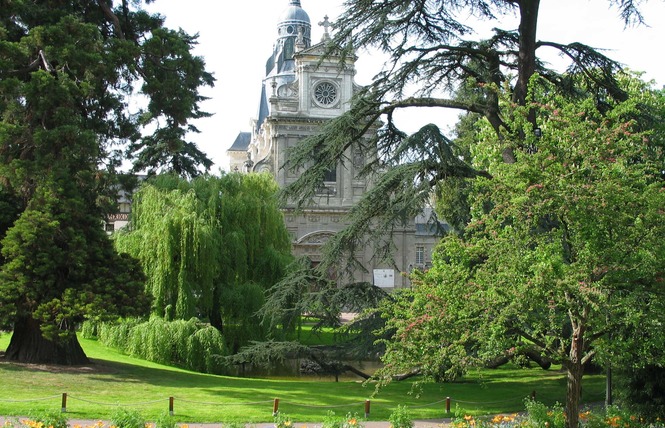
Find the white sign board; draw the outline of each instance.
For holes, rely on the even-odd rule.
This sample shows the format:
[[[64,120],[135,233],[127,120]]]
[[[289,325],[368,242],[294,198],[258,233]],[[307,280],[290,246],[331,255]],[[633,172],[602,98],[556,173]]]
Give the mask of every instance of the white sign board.
[[[374,279],[374,285],[383,288],[395,288],[395,273],[394,269],[374,269],[373,273]]]

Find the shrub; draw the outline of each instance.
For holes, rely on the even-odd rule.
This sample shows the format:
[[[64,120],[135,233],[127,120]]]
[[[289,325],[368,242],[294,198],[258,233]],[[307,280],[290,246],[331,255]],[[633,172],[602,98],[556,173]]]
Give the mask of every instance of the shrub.
[[[346,417],[340,416],[336,416],[333,411],[328,411],[328,412],[322,423],[322,428],[362,428],[363,426],[359,421],[357,414],[347,413]]]
[[[118,428],[145,428],[146,422],[139,412],[135,410],[121,409],[117,409],[112,413],[111,418],[111,425]]]
[[[626,369],[618,379],[617,386],[617,397],[624,407],[638,415],[649,420],[665,416],[665,367],[654,365],[649,365],[639,368],[632,368]]]
[[[129,339],[127,347],[127,352],[131,355],[140,358],[159,363],[175,365],[181,367],[185,365],[186,357],[184,354],[186,348],[187,338],[197,330],[198,319],[193,318],[188,321],[180,320],[176,320],[170,322],[158,317],[151,317],[149,321],[136,325],[129,333]]]
[[[95,321],[88,320],[82,323],[81,328],[81,334],[83,338],[88,339],[95,339],[97,336],[97,330],[99,323]]]
[[[280,412],[279,412],[274,416],[274,420],[275,428],[292,428],[293,426],[293,422],[289,416]]]
[[[565,420],[563,408],[560,404],[557,404],[551,408],[549,408],[542,403],[530,399],[525,400],[526,416],[525,426],[537,428],[545,427],[552,428],[565,428]]]
[[[58,411],[51,410],[38,413],[30,416],[30,419],[37,422],[37,426],[42,426],[52,428],[68,428],[68,419],[62,412]]]
[[[98,340],[106,346],[114,348],[126,353],[128,353],[127,344],[128,346],[130,333],[135,326],[143,322],[142,320],[135,318],[125,319],[116,323],[105,322],[97,326],[97,334]]]
[[[165,412],[161,414],[160,415],[155,422],[155,428],[177,428],[178,426],[174,417],[169,414],[168,412]]]
[[[119,350],[132,356],[146,360],[207,373],[223,374],[227,366],[222,357],[228,355],[226,343],[220,331],[209,325],[202,324],[198,319],[166,321],[158,317],[151,317],[150,321],[142,321],[135,319],[124,320],[118,323],[103,323],[98,325],[97,329],[99,341],[105,345]]]
[[[389,418],[390,426],[393,428],[414,428],[414,423],[411,414],[406,406],[398,405],[396,409],[390,414]]]
[[[224,338],[219,330],[212,326],[208,326],[198,330],[187,339],[187,368],[196,371],[217,374],[223,374],[226,367],[224,361],[221,357],[227,355],[228,353],[224,340]]]

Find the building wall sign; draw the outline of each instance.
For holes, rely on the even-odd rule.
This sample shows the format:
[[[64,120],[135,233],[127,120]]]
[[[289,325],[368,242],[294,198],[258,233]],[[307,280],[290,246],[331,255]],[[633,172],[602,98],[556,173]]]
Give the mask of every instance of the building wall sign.
[[[109,214],[107,217],[107,222],[124,221],[129,221],[129,213],[115,213],[113,214]]]
[[[375,286],[382,288],[395,288],[395,269],[373,269],[373,281]]]

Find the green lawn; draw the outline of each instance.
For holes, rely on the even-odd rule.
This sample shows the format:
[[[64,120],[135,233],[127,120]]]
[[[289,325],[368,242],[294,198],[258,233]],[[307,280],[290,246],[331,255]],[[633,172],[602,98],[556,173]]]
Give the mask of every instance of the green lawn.
[[[331,377],[304,381],[236,378],[199,374],[130,358],[90,340],[81,339],[82,346],[94,363],[88,367],[58,370],[0,362],[0,415],[24,415],[36,411],[60,409],[62,393],[68,393],[67,408],[69,418],[106,419],[118,407],[137,409],[149,421],[168,411],[169,397],[174,397],[174,413],[179,422],[244,422],[255,423],[272,421],[273,399],[280,398],[279,410],[297,421],[308,422],[321,420],[330,409],[340,416],[349,412],[364,415],[364,400],[371,399],[370,420],[385,420],[398,404],[408,405],[415,418],[445,418],[445,397],[451,397],[452,412],[478,415],[523,410],[522,399],[535,391],[538,400],[550,404],[564,401],[566,377],[558,370],[504,368],[474,372],[458,383],[426,384],[419,395],[411,394],[412,382],[395,382],[374,395],[374,386],[365,386],[359,381],[334,382]],[[600,376],[587,376],[584,383],[585,401],[601,401],[604,396],[604,378]],[[7,349],[9,334],[0,335],[0,349]]]

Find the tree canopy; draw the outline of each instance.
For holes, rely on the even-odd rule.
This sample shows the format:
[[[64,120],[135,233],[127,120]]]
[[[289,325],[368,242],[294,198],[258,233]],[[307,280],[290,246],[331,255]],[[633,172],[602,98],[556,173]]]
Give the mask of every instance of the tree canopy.
[[[520,147],[525,135],[517,141],[502,138],[514,133],[500,99],[500,89],[509,84],[512,102],[525,106],[528,81],[536,71],[551,89],[572,97],[591,92],[599,104],[627,99],[627,94],[616,78],[621,68],[618,63],[580,42],[565,44],[537,39],[540,0],[445,0],[427,1],[392,0],[382,1],[346,0],[345,10],[334,25],[336,31],[330,43],[330,54],[354,55],[357,50],[376,49],[388,56],[385,67],[356,95],[348,112],[327,124],[321,133],[301,142],[290,151],[287,168],[303,172],[298,180],[286,190],[285,196],[306,205],[315,193],[324,172],[345,156],[345,152],[352,144],[361,144],[370,161],[360,174],[372,178],[374,186],[352,213],[352,226],[329,241],[329,261],[341,259],[351,249],[366,246],[392,225],[413,217],[430,201],[434,189],[443,179],[486,176],[487,172],[473,167],[460,156],[460,149],[437,125],[422,123],[420,129],[410,134],[403,131],[394,119],[398,111],[423,107],[451,109],[485,118],[505,143],[502,154],[506,162],[515,162],[515,149]],[[644,20],[635,2],[608,0],[608,7],[617,7],[625,24],[641,24]],[[569,60],[569,68],[562,72],[549,68],[539,58],[539,52],[552,48]],[[473,39],[473,29],[466,24],[468,15],[494,25],[493,35],[486,39]],[[518,15],[518,29],[503,29],[501,19],[508,14]],[[540,126],[539,119],[532,110],[528,118],[533,127],[521,131],[528,134]],[[364,133],[379,122],[380,128],[373,140],[363,141]]]
[[[118,233],[114,237],[117,248],[138,258],[147,274],[146,290],[153,298],[153,313],[168,320],[196,317],[209,322],[229,336],[234,350],[250,339],[262,338],[255,314],[263,304],[265,291],[282,277],[290,260],[290,241],[281,212],[277,204],[277,183],[267,174],[247,174],[233,173],[215,177],[201,176],[189,181],[172,175],[158,176],[148,182],[135,194],[132,217],[129,229]]]
[[[433,268],[413,276],[414,287],[384,306],[387,328],[395,332],[387,344],[385,375],[420,367],[430,378],[449,379],[498,356],[526,349],[563,366],[568,376],[566,415],[569,426],[576,426],[584,364],[593,359],[599,363],[618,362],[639,366],[663,363],[661,354],[652,350],[663,346],[663,298],[665,294],[665,245],[663,241],[665,196],[662,178],[663,146],[656,144],[662,137],[662,130],[639,120],[641,111],[648,107],[663,114],[665,95],[636,80],[626,85],[629,97],[621,103],[613,102],[608,110],[600,111],[592,94],[574,102],[552,90],[536,90],[524,107],[506,101],[506,117],[515,133],[499,138],[486,122],[478,122],[478,141],[472,152],[474,165],[490,172],[492,178],[474,179],[469,197],[472,218],[462,235],[446,236],[433,255]],[[505,142],[526,146],[516,152],[516,163],[504,163],[501,152]],[[522,132],[532,129],[528,116],[535,110],[542,128],[542,136],[530,135],[523,141]]]
[[[115,203],[114,173],[125,159],[132,159],[134,171],[154,172],[166,169],[188,177],[199,174],[213,163],[187,139],[187,132],[197,132],[190,120],[208,115],[200,109],[199,88],[213,84],[214,78],[205,70],[203,60],[190,54],[197,37],[163,27],[163,17],[141,11],[141,1],[4,1],[0,2],[0,201],[18,201],[12,218],[3,218],[12,211],[2,212],[2,255],[5,261],[0,271],[2,324],[15,326],[7,357],[34,362],[82,362],[86,359],[71,332],[80,319],[105,313],[128,314],[142,312],[142,273],[133,259],[116,254],[101,224]]]

